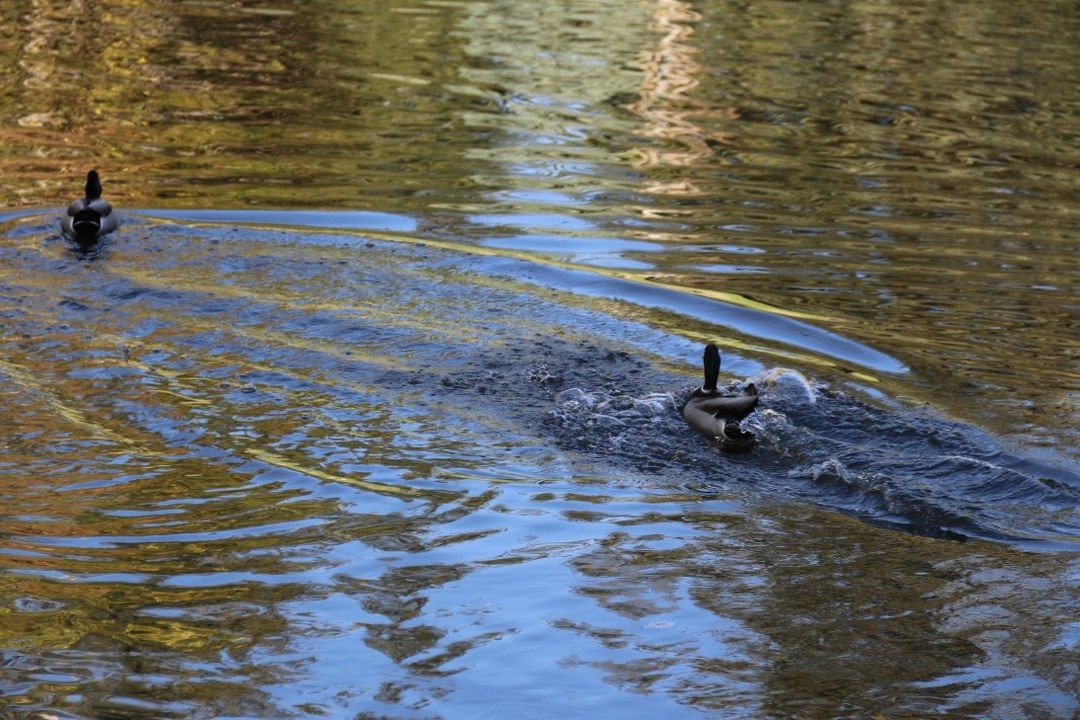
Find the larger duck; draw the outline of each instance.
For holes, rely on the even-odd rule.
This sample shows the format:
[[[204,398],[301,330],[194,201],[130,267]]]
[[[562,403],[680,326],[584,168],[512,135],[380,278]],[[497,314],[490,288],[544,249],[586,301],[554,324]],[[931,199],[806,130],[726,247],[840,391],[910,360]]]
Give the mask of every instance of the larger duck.
[[[98,173],[92,169],[87,175],[84,198],[73,201],[68,207],[65,215],[61,221],[61,228],[64,234],[82,243],[90,243],[117,229],[119,221],[110,204],[102,198],[102,187]]]
[[[757,388],[751,383],[742,395],[728,396],[721,395],[717,388],[720,365],[720,354],[716,345],[711,343],[705,347],[703,356],[704,384],[692,393],[682,409],[682,416],[687,423],[701,434],[718,444],[721,450],[727,452],[746,452],[753,446],[754,435],[741,429],[739,422],[751,413],[758,403]]]

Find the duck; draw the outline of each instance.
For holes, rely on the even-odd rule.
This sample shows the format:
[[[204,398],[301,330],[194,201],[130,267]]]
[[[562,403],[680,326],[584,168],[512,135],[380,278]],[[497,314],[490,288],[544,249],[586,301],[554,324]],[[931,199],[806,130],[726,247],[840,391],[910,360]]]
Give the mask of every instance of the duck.
[[[102,186],[97,170],[90,170],[87,175],[84,198],[75,200],[68,206],[66,214],[61,220],[61,229],[64,234],[82,243],[92,243],[116,229],[119,225],[119,221],[110,204],[102,198]]]
[[[720,395],[717,386],[721,361],[718,346],[709,342],[703,352],[704,384],[690,395],[681,411],[682,416],[688,425],[717,444],[720,450],[726,452],[745,452],[750,450],[754,443],[754,434],[742,429],[739,423],[753,411],[759,400],[756,386],[751,383],[741,395],[729,396]]]

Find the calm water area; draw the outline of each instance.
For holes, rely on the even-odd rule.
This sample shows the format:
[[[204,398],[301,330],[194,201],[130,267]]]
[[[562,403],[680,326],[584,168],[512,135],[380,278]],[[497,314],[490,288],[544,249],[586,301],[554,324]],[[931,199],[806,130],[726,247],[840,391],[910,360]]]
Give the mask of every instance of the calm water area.
[[[0,16],[0,718],[385,718],[1066,719],[1080,717],[1080,12],[1074,2],[559,0],[229,1],[3,0]],[[748,424],[759,440],[748,455],[721,455],[683,423],[676,408],[700,379],[701,346],[719,343],[725,383],[753,379],[764,394]],[[58,215],[95,167],[125,225],[87,252],[59,236]]]

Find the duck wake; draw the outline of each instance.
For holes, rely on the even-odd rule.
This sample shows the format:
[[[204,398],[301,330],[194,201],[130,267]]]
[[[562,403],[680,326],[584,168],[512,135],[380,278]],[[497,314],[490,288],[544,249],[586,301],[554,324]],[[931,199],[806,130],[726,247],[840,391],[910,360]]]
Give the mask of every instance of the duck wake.
[[[795,497],[863,518],[867,521],[925,535],[955,539],[983,538],[1051,548],[1068,548],[1080,530],[1080,476],[1010,454],[978,429],[921,412],[879,409],[849,395],[812,384],[804,375],[788,369],[772,369],[749,378],[763,392],[761,406],[742,423],[757,437],[757,448],[746,458],[721,454],[685,425],[677,411],[694,385],[638,394],[613,394],[610,389],[567,388],[555,394],[547,420],[561,447],[603,455],[613,462],[629,464],[640,471],[689,474],[703,485],[739,483],[788,498]]]

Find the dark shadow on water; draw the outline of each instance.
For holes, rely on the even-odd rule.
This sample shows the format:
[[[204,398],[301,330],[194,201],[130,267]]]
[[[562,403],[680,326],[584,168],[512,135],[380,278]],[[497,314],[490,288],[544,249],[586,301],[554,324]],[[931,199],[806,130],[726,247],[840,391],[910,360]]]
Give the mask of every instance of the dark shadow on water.
[[[487,353],[480,368],[445,376],[441,383],[445,388],[512,415],[516,421],[548,431],[560,448],[664,478],[682,477],[702,491],[736,482],[787,500],[798,498],[860,518],[877,526],[949,540],[988,539],[1041,550],[1073,550],[1080,531],[1080,475],[1005,452],[981,430],[919,410],[883,409],[821,385],[810,392],[799,383],[766,385],[759,408],[743,424],[758,435],[757,447],[747,456],[724,454],[704,441],[685,425],[676,409],[695,386],[661,373],[639,358],[582,341],[572,346],[554,339],[534,339],[507,353]],[[518,406],[504,401],[526,391],[530,400]]]
[[[61,239],[67,244],[70,251],[79,261],[91,262],[103,259],[106,255],[109,241],[106,238],[86,240],[61,236]]]

